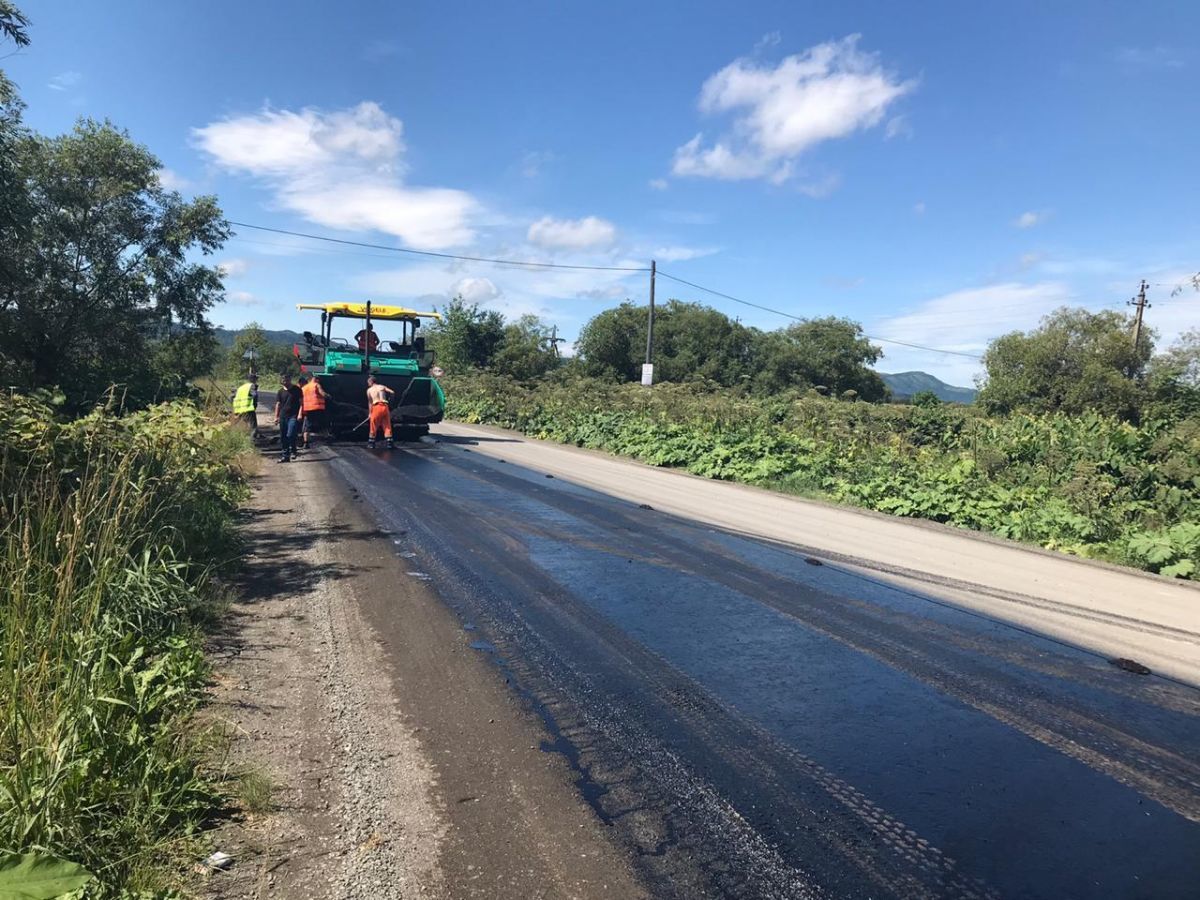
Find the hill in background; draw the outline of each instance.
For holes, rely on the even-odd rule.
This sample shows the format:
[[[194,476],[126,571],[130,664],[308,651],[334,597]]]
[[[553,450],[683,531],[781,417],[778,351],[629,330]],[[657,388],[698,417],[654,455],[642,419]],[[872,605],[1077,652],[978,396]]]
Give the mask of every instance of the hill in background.
[[[281,345],[290,348],[297,343],[303,343],[303,337],[301,333],[289,330],[264,330],[263,333],[268,343]],[[214,331],[215,336],[223,348],[228,348],[232,346],[237,335],[241,333],[241,329],[228,329],[217,327]]]
[[[895,399],[900,400],[909,398],[921,391],[932,391],[941,401],[968,404],[974,402],[977,393],[975,389],[949,385],[932,375],[918,370],[893,374],[879,373],[884,382],[892,392]]]

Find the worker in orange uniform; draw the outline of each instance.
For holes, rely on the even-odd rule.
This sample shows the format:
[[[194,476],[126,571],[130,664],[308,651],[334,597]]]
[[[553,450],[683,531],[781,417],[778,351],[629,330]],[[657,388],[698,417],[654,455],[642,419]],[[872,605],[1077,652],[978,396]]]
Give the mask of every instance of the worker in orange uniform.
[[[357,346],[360,351],[365,351],[368,347],[372,353],[376,351],[380,342],[379,338],[373,327],[369,327],[361,330],[355,335]]]
[[[389,449],[394,448],[389,397],[394,395],[394,390],[377,381],[374,375],[369,375],[367,381],[367,395],[369,410],[369,433],[368,448],[374,449],[377,435],[382,430]]]
[[[325,431],[327,427],[326,410],[326,404],[327,396],[317,376],[313,376],[311,381],[303,377],[299,381],[303,398],[301,415],[302,419],[302,427],[303,449],[308,450],[310,445],[310,438],[313,431]]]

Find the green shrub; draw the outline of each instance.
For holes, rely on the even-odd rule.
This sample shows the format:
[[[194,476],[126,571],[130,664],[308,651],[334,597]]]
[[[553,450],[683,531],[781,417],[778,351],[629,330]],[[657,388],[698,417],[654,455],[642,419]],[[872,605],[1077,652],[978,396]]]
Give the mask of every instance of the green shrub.
[[[247,445],[230,431],[204,421],[193,406],[178,402],[122,417],[105,408],[74,422],[56,423],[49,407],[17,396],[0,411],[0,705],[0,846],[7,851],[48,853],[80,864],[98,877],[97,897],[123,890],[158,890],[170,883],[172,862],[217,801],[213,788],[202,774],[186,728],[208,674],[195,621],[219,594],[210,572],[237,553],[231,513],[245,493],[237,458]]]
[[[762,485],[827,498],[901,516],[918,517],[984,531],[1070,553],[1115,561],[1177,577],[1200,578],[1196,545],[1200,519],[1200,423],[1193,421],[1130,424],[1098,413],[986,416],[976,409],[937,404],[899,406],[852,403],[793,392],[762,400],[735,390],[715,390],[704,384],[616,385],[575,377],[558,377],[525,384],[486,374],[447,380],[448,414],[459,421],[499,425],[538,437],[631,456],[649,464],[681,468],[698,475]]]

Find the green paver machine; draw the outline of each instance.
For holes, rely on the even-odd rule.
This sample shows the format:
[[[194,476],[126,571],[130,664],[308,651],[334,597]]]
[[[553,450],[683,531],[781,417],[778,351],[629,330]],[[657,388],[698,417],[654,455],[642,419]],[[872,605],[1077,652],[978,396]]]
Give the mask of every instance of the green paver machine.
[[[425,339],[418,335],[423,318],[441,319],[437,312],[422,312],[402,307],[367,303],[298,304],[298,309],[321,310],[320,333],[304,332],[304,343],[295,345],[294,351],[304,373],[321,376],[320,382],[328,397],[327,410],[331,431],[336,438],[366,434],[368,410],[366,399],[367,377],[370,373],[395,392],[391,405],[392,425],[404,436],[413,437],[427,433],[430,425],[442,421],[446,399],[436,376],[434,352],[425,349]],[[372,326],[379,322],[394,323],[399,326],[399,340],[380,340]],[[362,327],[349,337],[334,335],[335,322],[340,320],[362,321]]]

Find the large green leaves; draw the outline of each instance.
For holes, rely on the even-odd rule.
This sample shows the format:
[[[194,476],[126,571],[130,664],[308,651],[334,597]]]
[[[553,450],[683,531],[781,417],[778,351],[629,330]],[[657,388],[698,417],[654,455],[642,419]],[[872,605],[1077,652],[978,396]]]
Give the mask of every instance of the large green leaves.
[[[80,865],[45,854],[33,853],[19,854],[11,853],[0,856],[0,900],[51,900],[80,889],[92,881],[94,876]]]

